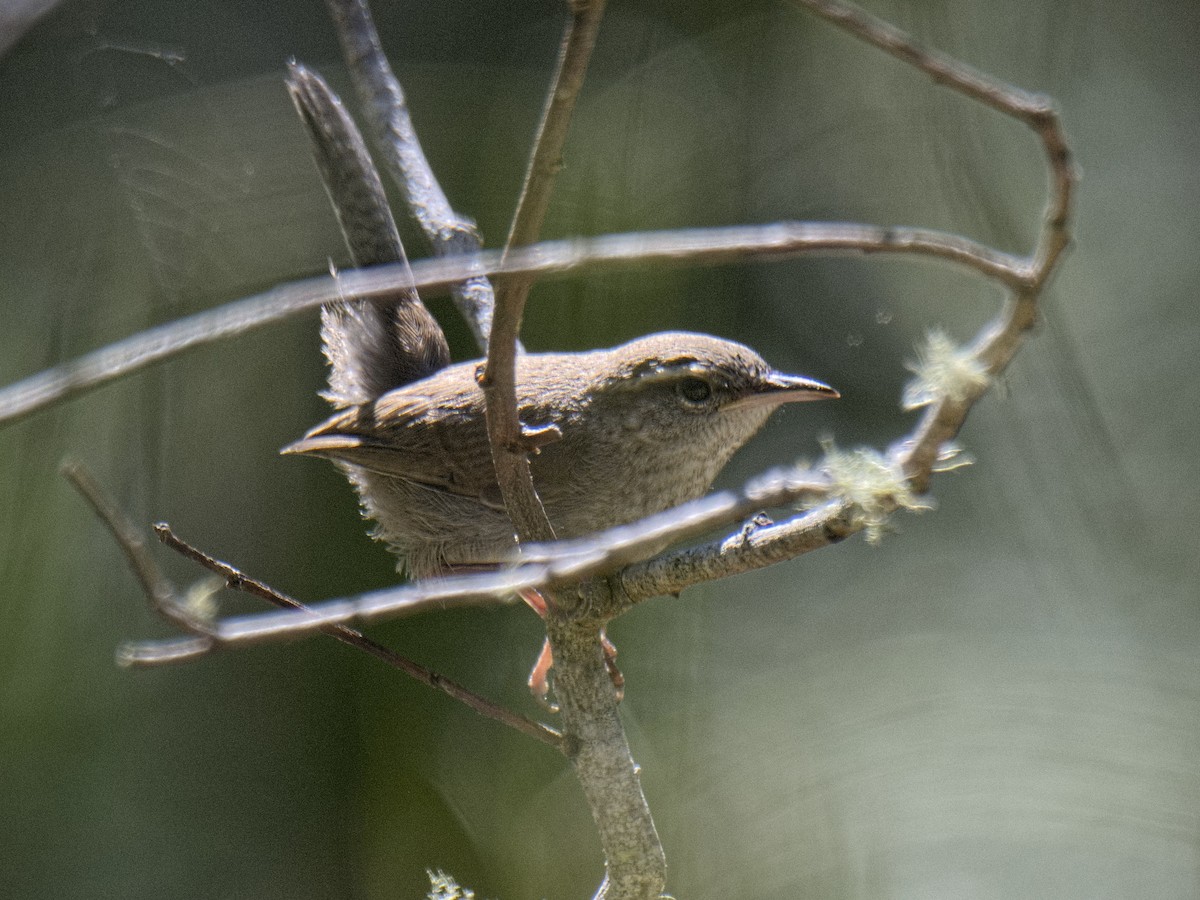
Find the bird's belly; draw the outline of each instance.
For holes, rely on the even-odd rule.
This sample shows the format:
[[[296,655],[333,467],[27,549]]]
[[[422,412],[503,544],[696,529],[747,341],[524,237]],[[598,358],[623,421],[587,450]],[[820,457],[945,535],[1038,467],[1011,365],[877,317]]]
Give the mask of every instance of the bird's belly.
[[[359,492],[365,515],[378,523],[373,535],[388,544],[401,561],[401,568],[416,578],[430,577],[457,567],[495,566],[513,560],[517,546],[511,523],[504,511],[474,498],[348,465],[345,469]],[[592,476],[592,466],[583,463],[567,477],[538,478],[538,465],[534,465],[534,480],[555,533],[558,538],[573,538],[631,522],[699,497],[707,490],[724,460],[694,458],[677,461],[668,473],[662,470],[661,457],[647,454],[618,469],[604,462],[605,479]]]
[[[490,566],[502,563],[512,558],[516,545],[511,523],[503,511],[468,497],[362,469],[347,467],[360,495],[365,515],[378,523],[373,535],[388,544],[400,559],[402,568],[415,578],[431,577],[457,566]],[[384,479],[387,485],[377,484]]]

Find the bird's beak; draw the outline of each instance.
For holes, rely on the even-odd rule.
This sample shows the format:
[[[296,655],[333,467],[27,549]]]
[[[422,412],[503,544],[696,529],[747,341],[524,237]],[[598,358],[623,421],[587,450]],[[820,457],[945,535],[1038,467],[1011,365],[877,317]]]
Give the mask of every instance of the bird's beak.
[[[777,372],[773,372],[761,382],[754,391],[726,406],[726,410],[747,408],[761,406],[777,406],[787,403],[840,398],[839,392],[830,386],[814,379]]]

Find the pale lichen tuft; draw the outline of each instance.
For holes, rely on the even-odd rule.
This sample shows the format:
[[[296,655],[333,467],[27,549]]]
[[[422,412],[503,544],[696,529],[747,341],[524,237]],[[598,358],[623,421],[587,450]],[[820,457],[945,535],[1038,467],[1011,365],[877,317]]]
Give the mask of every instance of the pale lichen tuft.
[[[902,403],[904,410],[914,410],[947,399],[958,404],[975,396],[989,384],[991,378],[978,358],[970,350],[957,346],[943,330],[935,329],[928,332],[925,344],[917,349],[918,359],[906,366],[916,375],[904,388]]]
[[[841,497],[852,505],[852,520],[865,530],[867,542],[876,543],[880,541],[889,516],[896,509],[919,511],[932,508],[914,494],[902,472],[884,455],[870,448],[845,451],[826,441],[823,445],[825,453],[822,469],[830,479],[833,494]]]
[[[181,606],[188,615],[202,622],[212,623],[216,619],[219,609],[217,598],[220,593],[226,586],[225,580],[216,575],[212,575],[198,580],[188,587],[181,599]]]
[[[431,887],[427,895],[427,900],[474,900],[475,895],[473,891],[459,886],[453,877],[441,871],[427,870],[427,875],[430,881]]]

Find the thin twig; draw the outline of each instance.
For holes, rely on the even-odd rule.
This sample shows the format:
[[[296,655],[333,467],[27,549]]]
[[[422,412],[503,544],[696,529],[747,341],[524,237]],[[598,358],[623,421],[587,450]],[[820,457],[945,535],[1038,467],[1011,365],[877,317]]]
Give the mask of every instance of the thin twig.
[[[189,613],[176,588],[157,566],[138,527],[119,508],[105,492],[87,468],[77,461],[67,460],[60,467],[60,472],[76,488],[108,530],[122,552],[153,610],[176,626],[197,636],[191,641],[193,655],[203,653],[213,645],[211,624]]]
[[[488,434],[498,485],[520,541],[553,541],[555,534],[534,485],[529,460],[530,449],[523,433],[516,406],[515,366],[524,307],[533,279],[527,275],[500,279],[482,386],[485,394]],[[517,247],[525,245],[538,238],[551,196],[571,118],[597,36],[604,9],[604,0],[579,0],[573,4],[562,42],[557,67],[550,87],[506,245],[504,259]]]
[[[144,666],[195,659],[212,653],[221,646],[220,627],[190,613],[177,588],[158,568],[138,527],[121,511],[82,464],[70,460],[61,466],[61,473],[73,484],[112,534],[154,611],[193,636],[159,643],[127,644],[118,651],[118,661],[125,665]],[[510,727],[564,753],[569,745],[558,732],[540,723],[506,709],[474,693],[459,684],[400,655],[342,624],[329,624],[318,630],[365,652],[422,683],[446,693],[483,716]],[[155,531],[164,544],[223,578],[226,588],[238,590],[299,614],[307,610],[303,604],[179,539],[165,523],[155,526]]]
[[[751,479],[741,490],[716,493],[633,523],[581,538],[544,545],[529,545],[513,568],[502,571],[449,576],[350,597],[306,605],[303,611],[260,614],[225,619],[213,625],[213,637],[223,646],[296,637],[335,624],[394,618],[453,607],[499,602],[522,590],[553,590],[653,556],[665,546],[700,535],[745,518],[761,510],[827,496],[830,486],[824,478],[804,470],[784,470]],[[168,642],[150,642],[134,646],[155,650],[154,663],[170,662],[169,654],[162,652]],[[624,609],[603,611],[609,619]],[[631,601],[649,596],[630,594]]]
[[[563,168],[562,155],[571,120],[584,80],[604,12],[605,0],[577,0],[571,4],[571,19],[566,26],[561,45],[557,68],[549,90],[520,195],[505,246],[507,250],[533,243],[539,238],[558,172]],[[507,279],[500,293],[517,289],[523,280]]]
[[[327,0],[349,70],[358,92],[369,127],[380,147],[386,168],[401,191],[408,208],[424,232],[436,256],[456,256],[477,253],[481,248],[481,240],[474,223],[454,211],[440,186],[425,156],[409,114],[403,89],[390,68],[365,0]],[[476,272],[449,285],[452,298],[467,321],[482,351],[487,352],[494,302],[491,284],[484,274]]]
[[[226,618],[217,623],[212,633],[221,646],[247,643],[259,643],[321,631],[329,625],[408,617],[428,612],[443,612],[447,609],[513,603],[519,591],[537,589],[552,583],[549,564],[538,563],[521,565],[504,571],[466,574],[439,578],[306,605],[293,611],[255,614]],[[168,642],[145,642],[127,644],[132,653],[154,646],[163,646]],[[171,661],[160,654],[154,659],[155,665]],[[581,569],[585,561],[575,563]]]
[[[413,262],[410,269],[394,264],[287,283],[255,295],[154,327],[0,389],[0,425],[15,421],[193,349],[235,337],[347,297],[384,300],[411,289],[434,292],[476,275],[528,275],[559,277],[586,272],[623,270],[650,265],[714,265],[746,259],[772,260],[817,253],[903,254],[945,261],[1013,286],[1035,286],[1040,276],[1021,259],[959,236],[931,230],[834,223],[783,222],[765,225],[625,234],[545,242],[512,251],[502,263],[502,253],[490,251],[463,258],[429,259]]]
[[[560,751],[565,752],[562,736],[551,728],[505,708],[474,693],[458,683],[407,658],[353,629],[341,624],[331,624],[320,627],[321,632],[368,654],[424,684],[447,694],[483,716],[504,724]],[[228,563],[218,560],[179,538],[166,523],[154,525],[154,532],[165,545],[222,578],[226,588],[242,592],[286,609],[303,612],[307,609],[302,603],[258,580],[248,576]],[[124,660],[134,666],[140,661],[131,647]]]

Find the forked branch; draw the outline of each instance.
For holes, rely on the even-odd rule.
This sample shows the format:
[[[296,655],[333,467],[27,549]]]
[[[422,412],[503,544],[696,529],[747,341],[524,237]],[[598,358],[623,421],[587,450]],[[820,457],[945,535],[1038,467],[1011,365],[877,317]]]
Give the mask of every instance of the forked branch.
[[[82,495],[113,536],[143,588],[152,611],[194,636],[186,639],[124,646],[117,656],[124,665],[143,666],[193,659],[211,654],[225,643],[218,633],[222,628],[210,622],[158,568],[140,531],[101,488],[93,476],[79,463],[69,462],[62,465],[62,473]],[[410,677],[461,702],[479,714],[506,725],[564,753],[568,746],[559,732],[479,696],[458,683],[411,660],[341,623],[324,623],[315,629],[362,651]],[[300,602],[183,541],[164,523],[153,528],[161,542],[220,578],[226,589],[240,591],[295,613],[305,614],[309,610]]]

